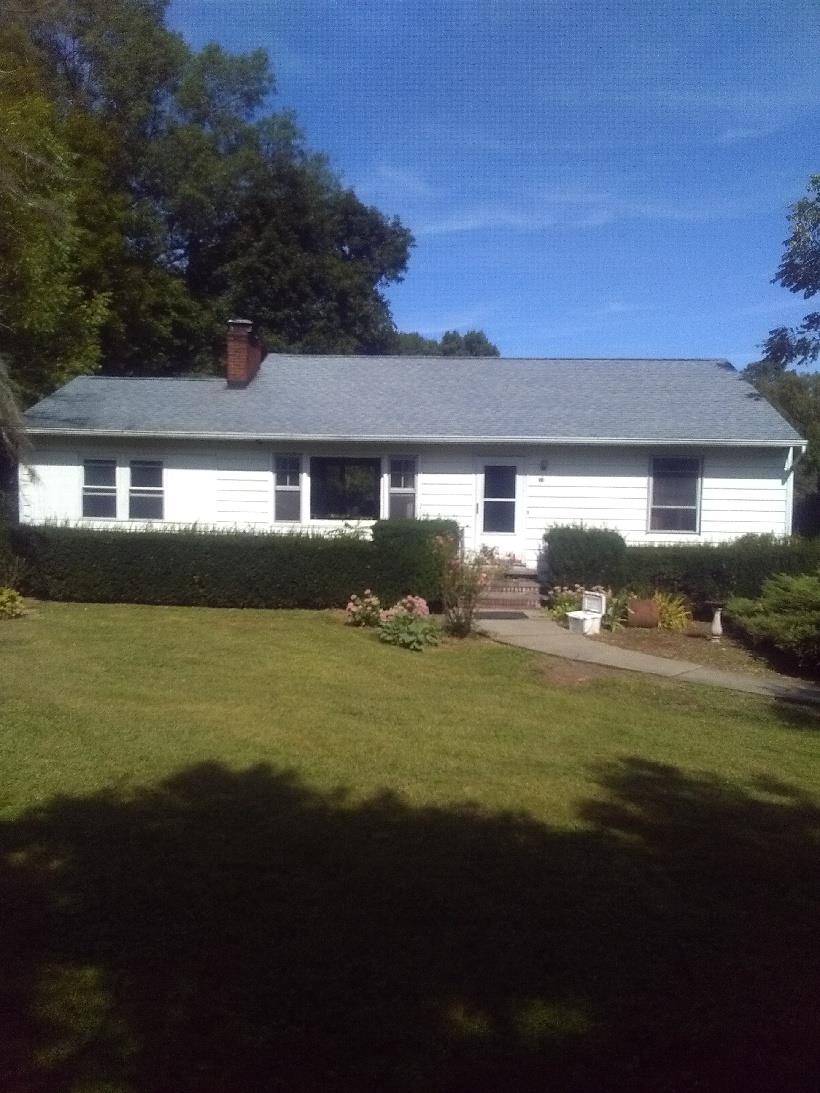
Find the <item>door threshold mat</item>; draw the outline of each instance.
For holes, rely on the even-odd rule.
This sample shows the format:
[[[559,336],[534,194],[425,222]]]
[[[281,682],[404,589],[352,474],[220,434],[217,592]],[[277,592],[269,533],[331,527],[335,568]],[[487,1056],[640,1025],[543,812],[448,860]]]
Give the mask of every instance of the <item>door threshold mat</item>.
[[[522,611],[488,610],[476,612],[476,618],[480,620],[484,619],[489,620],[510,620],[527,619],[527,614]]]

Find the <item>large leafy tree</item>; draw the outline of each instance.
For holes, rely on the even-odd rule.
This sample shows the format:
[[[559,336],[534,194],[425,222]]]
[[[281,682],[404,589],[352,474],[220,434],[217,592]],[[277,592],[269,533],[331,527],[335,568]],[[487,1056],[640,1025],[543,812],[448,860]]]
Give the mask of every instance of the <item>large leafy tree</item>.
[[[811,367],[820,357],[820,312],[809,312],[798,326],[793,328],[780,327],[771,330],[763,346],[763,359],[748,367],[745,374],[755,385],[798,429],[808,441],[808,450],[798,464],[795,473],[795,530],[808,534],[820,534],[820,376],[816,372],[798,373],[794,368]],[[792,206],[789,215],[791,234],[784,244],[785,249],[774,280],[794,292],[799,292],[808,300],[820,292],[820,174],[811,178],[805,195]]]
[[[789,216],[791,234],[784,244],[785,250],[774,281],[793,291],[801,293],[806,300],[820,292],[820,173],[810,179],[806,194],[792,206]],[[793,366],[810,365],[820,357],[820,312],[815,311],[808,313],[796,328],[779,327],[772,330],[763,346],[764,352],[763,364],[771,371]]]
[[[81,249],[74,161],[64,129],[52,104],[38,84],[36,62],[24,38],[11,26],[0,31],[0,348],[11,365],[9,385],[19,396],[30,399],[77,374],[96,369],[100,356],[99,329],[107,310],[106,294],[87,289],[80,283]]]
[[[292,117],[269,110],[274,79],[263,50],[236,56],[212,44],[197,53],[165,25],[166,0],[19,0],[13,20],[38,60],[43,99],[51,105],[71,167],[63,183],[72,196],[76,250],[80,259],[73,282],[86,299],[108,301],[98,338],[102,368],[108,373],[147,374],[213,369],[219,358],[224,320],[233,312],[252,315],[270,346],[299,350],[371,352],[387,349],[395,331],[383,289],[403,275],[413,238],[401,224],[364,205],[338,182],[323,158],[310,152]],[[11,352],[15,370],[27,374],[27,392],[41,393],[58,379],[30,376],[31,362],[22,365]]]

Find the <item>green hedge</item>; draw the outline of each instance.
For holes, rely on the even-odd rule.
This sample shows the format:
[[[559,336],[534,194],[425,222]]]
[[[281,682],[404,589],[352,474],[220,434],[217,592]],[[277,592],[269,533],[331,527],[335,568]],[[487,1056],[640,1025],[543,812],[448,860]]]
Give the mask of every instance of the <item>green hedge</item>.
[[[449,520],[397,520],[379,520],[373,527],[372,537],[375,558],[374,565],[373,588],[384,603],[394,603],[407,594],[419,595],[437,605],[441,597],[440,566],[433,541],[440,536],[459,537],[460,531],[457,521]]]
[[[700,609],[709,601],[734,596],[754,597],[760,594],[764,581],[775,573],[813,573],[820,567],[820,539],[780,538],[769,535],[748,535],[727,544],[627,545],[617,532],[587,527],[555,527],[545,533],[547,548],[541,569],[547,583],[566,585],[580,584],[588,586],[596,584],[642,592],[663,590],[682,594]]]
[[[617,531],[574,525],[553,527],[546,532],[544,538],[546,545],[543,564],[539,567],[546,582],[553,585],[602,585],[606,587],[620,587],[624,579],[624,564],[627,547],[624,539]]]
[[[755,597],[759,595],[765,581],[775,573],[804,573],[816,571],[820,562],[820,539],[781,539],[766,535],[748,535],[730,543],[713,545],[650,546],[631,546],[627,548],[625,563],[625,583],[639,591],[659,589],[682,593],[698,607],[710,600],[724,599],[730,596]]]
[[[120,531],[51,526],[20,526],[10,531],[12,550],[25,560],[23,591],[37,598],[89,602],[121,602],[232,607],[324,608],[344,606],[351,594],[371,587],[384,602],[393,602],[409,591],[435,601],[441,593],[432,560],[432,538],[444,529],[438,521],[384,521],[371,542],[349,537],[324,537],[296,534],[184,531]]]
[[[350,592],[369,584],[373,570],[372,544],[352,539],[330,539],[293,535],[194,532],[136,532],[21,526],[12,532],[12,548],[26,560],[24,592],[40,598],[58,600],[244,607],[300,607],[323,608],[343,605]]]

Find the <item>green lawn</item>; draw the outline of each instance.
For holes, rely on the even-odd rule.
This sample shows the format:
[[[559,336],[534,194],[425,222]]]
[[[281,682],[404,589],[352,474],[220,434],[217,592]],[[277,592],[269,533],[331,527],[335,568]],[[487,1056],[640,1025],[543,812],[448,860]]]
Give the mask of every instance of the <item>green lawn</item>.
[[[0,1089],[14,1093],[250,1093],[318,1091],[644,1091],[799,1091],[816,1089],[820,1075],[818,896],[820,849],[820,722],[812,711],[723,692],[615,676],[557,685],[539,657],[477,640],[416,655],[380,645],[371,633],[348,630],[335,614],[43,604],[23,620],[0,624],[0,1022]]]

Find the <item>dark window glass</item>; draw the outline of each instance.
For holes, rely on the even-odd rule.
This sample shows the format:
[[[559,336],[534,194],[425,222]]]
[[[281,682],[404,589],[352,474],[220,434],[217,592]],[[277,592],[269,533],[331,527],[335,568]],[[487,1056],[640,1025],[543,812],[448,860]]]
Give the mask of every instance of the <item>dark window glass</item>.
[[[112,460],[90,460],[83,463],[84,470],[82,504],[82,516],[92,518],[116,518],[117,513],[116,482],[116,462]]]
[[[414,490],[416,469],[415,460],[409,459],[391,459],[390,464],[390,490]]]
[[[687,507],[695,508],[697,504],[697,498],[698,484],[697,477],[676,477],[653,478],[653,505],[658,506]]]
[[[84,486],[88,487],[95,486],[115,488],[116,482],[116,461],[84,461]]]
[[[389,517],[392,519],[413,519],[415,515],[415,494],[411,492],[391,492],[389,499]]]
[[[140,493],[139,491],[131,491],[129,498],[129,519],[163,520],[163,498],[161,492]]]
[[[490,499],[515,499],[516,471],[515,466],[486,465],[484,469],[484,497]]]
[[[276,482],[276,487],[289,487],[298,488],[300,485],[300,461],[299,456],[289,455],[276,456],[275,464]]]
[[[94,493],[84,492],[82,502],[82,517],[101,518],[116,518],[116,494]]]
[[[163,520],[163,464],[158,461],[132,461],[130,465],[129,519],[156,520]]]
[[[310,463],[311,489],[311,519],[379,519],[379,486],[381,471],[381,462],[377,459],[322,457],[312,457]]]
[[[301,490],[297,489],[277,489],[275,497],[275,520],[296,522],[300,521]]]
[[[484,502],[484,513],[483,530],[487,532],[510,533],[515,532],[515,501],[490,500]]]
[[[654,459],[652,463],[652,504],[650,516],[650,530],[658,531],[696,532],[698,528],[698,495],[700,472],[699,460],[693,459],[663,457]]]
[[[162,479],[162,462],[132,462],[130,466],[131,478],[130,484],[132,489],[141,488],[161,489],[163,484]]]
[[[651,518],[650,530],[657,531],[678,531],[693,532],[697,531],[697,509],[691,508],[653,508]]]

